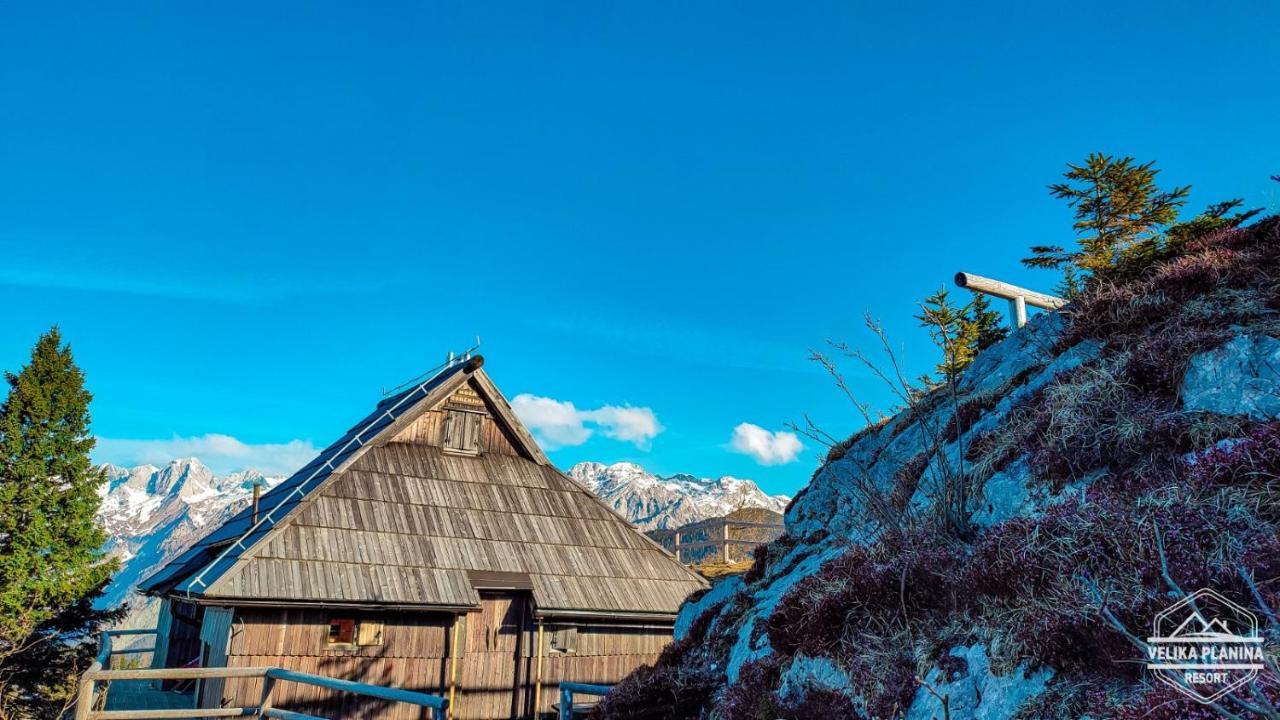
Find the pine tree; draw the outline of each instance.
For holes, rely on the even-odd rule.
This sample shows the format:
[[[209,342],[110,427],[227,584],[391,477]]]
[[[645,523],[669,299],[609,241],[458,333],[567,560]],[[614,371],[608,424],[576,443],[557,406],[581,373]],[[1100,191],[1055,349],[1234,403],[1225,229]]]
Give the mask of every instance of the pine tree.
[[[1161,190],[1155,182],[1158,171],[1151,162],[1139,164],[1131,157],[1118,158],[1100,153],[1091,153],[1081,165],[1069,164],[1063,182],[1048,186],[1052,195],[1067,202],[1075,211],[1078,249],[1070,251],[1059,245],[1038,245],[1031,248],[1032,255],[1022,261],[1029,267],[1064,269],[1065,275],[1062,290],[1072,295],[1080,290],[1080,278],[1086,283],[1101,277],[1127,258],[1148,253],[1161,243],[1163,229],[1176,220],[1190,190],[1188,185],[1168,191]]]
[[[977,341],[977,329],[972,323],[967,321],[965,309],[952,306],[946,288],[941,288],[921,303],[921,314],[916,316],[922,327],[927,329],[933,342],[942,352],[942,359],[935,368],[939,382],[945,383],[954,381],[975,356]],[[935,380],[925,377],[926,384],[935,384]]]
[[[82,374],[56,327],[38,339],[29,364],[16,374],[6,373],[10,393],[0,409],[0,718],[54,718],[62,711],[88,655],[92,654],[91,644],[80,642],[113,614],[94,611],[93,606],[117,566],[105,560],[100,550],[106,537],[94,519],[100,503],[97,492],[101,477],[88,458],[95,440],[89,435],[89,394]]]
[[[1002,318],[1000,313],[991,309],[987,296],[981,293],[975,293],[973,299],[966,309],[964,321],[973,327],[965,335],[974,337],[975,346],[972,354],[982,351],[1007,337],[1009,331]]]

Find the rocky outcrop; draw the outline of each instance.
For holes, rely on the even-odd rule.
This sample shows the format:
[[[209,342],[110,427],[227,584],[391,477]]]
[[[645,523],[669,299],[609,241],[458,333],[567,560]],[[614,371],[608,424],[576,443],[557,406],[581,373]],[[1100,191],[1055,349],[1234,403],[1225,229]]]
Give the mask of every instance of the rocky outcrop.
[[[839,444],[786,512],[786,535],[757,553],[753,570],[690,601],[681,612],[676,641],[655,665],[628,678],[600,705],[601,718],[892,718],[966,720],[1207,717],[1210,711],[1145,674],[1145,641],[1153,618],[1189,590],[1210,586],[1269,620],[1280,601],[1280,520],[1280,248],[1280,220],[1272,218],[1246,229],[1230,229],[1189,241],[1179,256],[1085,294],[1059,314],[1043,315],[978,357],[954,386],[937,389],[885,421]],[[1263,682],[1241,690],[1255,706],[1280,705],[1274,686]],[[1224,711],[1247,717],[1245,706],[1228,696],[1218,702]]]

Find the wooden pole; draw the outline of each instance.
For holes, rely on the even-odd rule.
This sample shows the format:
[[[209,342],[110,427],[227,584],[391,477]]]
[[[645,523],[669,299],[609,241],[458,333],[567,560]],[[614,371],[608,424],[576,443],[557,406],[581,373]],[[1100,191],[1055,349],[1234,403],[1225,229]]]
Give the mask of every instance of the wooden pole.
[[[255,480],[252,487],[252,522],[255,526],[258,521],[260,502],[260,486],[259,481]]]
[[[1016,328],[1020,328],[1026,325],[1027,319],[1027,305],[1025,296],[1020,295],[1009,301],[1010,305],[1011,321]]]
[[[94,692],[96,681],[88,678],[82,678],[75,709],[75,720],[88,720],[91,712],[94,700]]]
[[[452,630],[452,638],[450,644],[450,659],[449,712],[452,713],[456,712],[455,708],[457,673],[458,657],[459,629],[461,614],[455,614]]]
[[[677,562],[681,562],[681,532],[677,530],[675,533],[674,546],[674,552]]]
[[[729,561],[729,525],[726,521],[722,526],[722,539],[723,543],[722,547],[723,561],[727,564]]]
[[[261,717],[264,711],[271,709],[274,701],[273,692],[276,681],[275,677],[267,676],[263,676],[263,689],[260,698],[258,709],[259,718]]]
[[[544,642],[544,627],[543,620],[539,618],[538,622],[537,645],[537,651],[534,712],[534,717],[537,718],[541,716],[541,703],[543,668]]]

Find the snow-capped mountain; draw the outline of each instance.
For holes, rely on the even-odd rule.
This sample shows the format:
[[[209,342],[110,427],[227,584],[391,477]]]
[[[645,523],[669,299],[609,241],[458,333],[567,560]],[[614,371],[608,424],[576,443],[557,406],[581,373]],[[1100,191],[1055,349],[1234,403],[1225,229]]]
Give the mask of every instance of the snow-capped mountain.
[[[131,594],[139,581],[180,553],[207,531],[250,503],[253,485],[259,482],[264,492],[284,478],[265,476],[254,469],[218,476],[194,458],[172,460],[163,469],[147,464],[128,468],[104,464],[105,481],[99,490],[103,500],[97,517],[109,536],[106,552],[121,561],[121,567],[100,602],[103,607],[115,607],[129,600],[133,607],[126,625],[133,625],[136,617],[143,625],[151,603]]]
[[[714,480],[681,474],[663,477],[653,474],[636,464],[624,462],[607,465],[595,462],[582,462],[573,466],[568,473],[574,480],[593,492],[632,523],[644,530],[676,528],[687,523],[726,515],[743,507],[760,507],[783,513],[790,499],[787,495],[767,495],[753,481],[726,476]]]

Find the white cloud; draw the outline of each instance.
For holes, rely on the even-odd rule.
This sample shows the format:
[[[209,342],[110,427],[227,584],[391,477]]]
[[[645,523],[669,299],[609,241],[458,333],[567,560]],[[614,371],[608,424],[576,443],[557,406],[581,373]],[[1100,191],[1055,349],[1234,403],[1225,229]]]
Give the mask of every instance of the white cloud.
[[[784,431],[771,432],[759,426],[744,422],[734,428],[730,443],[731,450],[751,456],[761,465],[779,465],[795,461],[803,446],[795,433]]]
[[[525,393],[516,396],[512,401],[513,410],[545,449],[552,450],[562,447],[582,445],[597,431],[609,438],[631,443],[642,449],[648,449],[653,438],[664,430],[653,411],[646,407],[620,406],[606,405],[593,410],[580,410],[571,403]]]
[[[217,474],[222,474],[250,468],[256,469],[267,475],[289,475],[318,455],[319,451],[309,441],[293,440],[286,443],[249,444],[229,435],[211,433],[200,436],[165,439],[124,439],[98,438],[93,454],[96,461],[128,466],[143,464],[162,466],[176,458],[195,457]]]

